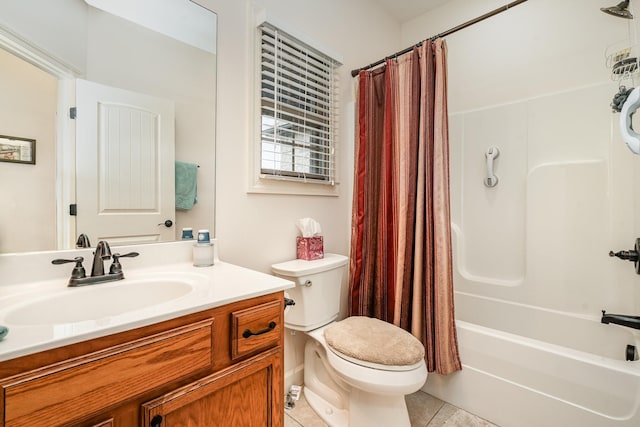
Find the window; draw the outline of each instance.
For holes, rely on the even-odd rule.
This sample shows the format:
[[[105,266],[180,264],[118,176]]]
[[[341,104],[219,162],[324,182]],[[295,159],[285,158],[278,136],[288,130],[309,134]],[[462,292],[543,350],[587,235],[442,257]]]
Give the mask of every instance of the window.
[[[335,185],[335,163],[336,117],[338,96],[337,77],[338,62],[265,22],[260,28],[261,36],[261,64],[260,68],[261,86],[261,178],[273,178]]]

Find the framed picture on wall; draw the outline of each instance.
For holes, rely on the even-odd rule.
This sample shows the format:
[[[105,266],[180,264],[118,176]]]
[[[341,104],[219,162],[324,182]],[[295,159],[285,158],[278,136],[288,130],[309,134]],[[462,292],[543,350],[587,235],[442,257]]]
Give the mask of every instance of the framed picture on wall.
[[[28,164],[35,164],[36,158],[36,140],[32,139],[17,137],[0,135],[0,162],[8,162]]]

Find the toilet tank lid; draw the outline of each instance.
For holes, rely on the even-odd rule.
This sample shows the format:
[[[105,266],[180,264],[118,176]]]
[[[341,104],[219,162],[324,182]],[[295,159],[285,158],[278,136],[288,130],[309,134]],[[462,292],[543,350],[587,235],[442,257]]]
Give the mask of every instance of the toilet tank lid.
[[[272,272],[283,276],[292,277],[298,277],[317,273],[337,268],[346,265],[348,262],[348,257],[342,255],[326,253],[322,259],[314,260],[310,261],[299,259],[279,263],[272,265]]]

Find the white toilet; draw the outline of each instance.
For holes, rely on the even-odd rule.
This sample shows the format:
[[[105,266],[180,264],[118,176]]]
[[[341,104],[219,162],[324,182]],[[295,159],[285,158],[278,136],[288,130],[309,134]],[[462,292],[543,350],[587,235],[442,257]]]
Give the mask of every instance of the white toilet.
[[[311,261],[294,260],[273,265],[272,270],[275,275],[295,282],[296,286],[287,292],[296,304],[285,311],[285,328],[306,332],[309,338],[305,344],[304,365],[304,394],[311,407],[328,425],[337,427],[410,426],[409,418],[404,396],[420,389],[426,381],[427,373],[424,357],[424,346],[408,332],[380,320],[357,316],[337,322],[344,271],[348,262],[348,257],[326,253],[323,259]]]

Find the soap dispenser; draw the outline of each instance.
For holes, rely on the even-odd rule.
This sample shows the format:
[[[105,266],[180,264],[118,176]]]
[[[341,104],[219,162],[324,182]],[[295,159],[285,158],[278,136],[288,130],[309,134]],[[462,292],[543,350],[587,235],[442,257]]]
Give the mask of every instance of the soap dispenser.
[[[202,229],[198,231],[197,240],[193,247],[193,265],[197,267],[206,267],[214,265],[214,251],[213,244],[210,240],[210,232],[206,229]]]

